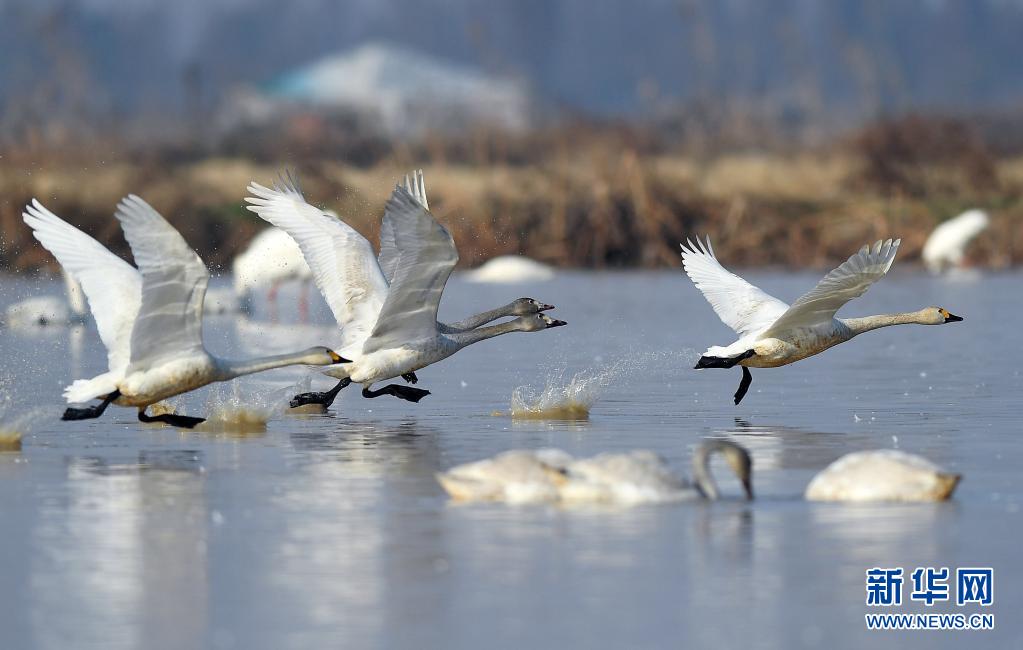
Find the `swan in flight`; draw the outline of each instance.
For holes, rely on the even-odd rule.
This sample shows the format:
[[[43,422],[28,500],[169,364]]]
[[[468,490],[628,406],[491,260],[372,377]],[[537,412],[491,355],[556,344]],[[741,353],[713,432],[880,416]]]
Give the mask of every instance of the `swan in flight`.
[[[961,479],[961,475],[947,472],[922,457],[895,450],[886,449],[851,453],[841,457],[815,476],[808,485],[805,494],[807,500],[818,501],[876,502],[881,501],[909,502],[940,501],[949,499]]]
[[[967,247],[971,241],[989,226],[989,217],[983,210],[973,209],[963,213],[938,225],[929,236],[922,250],[922,258],[928,270],[932,273],[940,273],[947,268],[954,268],[962,265]]]
[[[437,312],[444,287],[459,257],[451,235],[429,212],[421,170],[413,180],[406,177],[405,186],[397,186],[386,204],[381,230],[381,249],[377,259],[368,241],[348,225],[307,203],[293,177],[282,177],[273,190],[254,182],[249,185],[248,208],[265,220],[286,231],[296,240],[313,272],[314,279],[342,330],[341,354],[354,362],[323,372],[340,380],[331,391],[299,394],[290,402],[293,407],[314,403],[330,406],[340,390],[353,382],[363,384],[362,395],[371,399],[385,394],[418,403],[429,391],[392,383],[373,391],[372,384],[398,377],[416,384],[415,371],[444,359],[467,346],[505,333],[538,331],[566,324],[542,314],[553,306],[526,298],[453,324],[438,323]],[[509,315],[518,316],[514,320],[482,328],[487,322]]]
[[[939,325],[964,320],[939,307],[927,307],[915,312],[841,319],[835,317],[836,312],[849,301],[864,294],[871,285],[885,275],[893,262],[901,240],[877,241],[873,247],[866,246],[824,277],[813,289],[799,298],[790,306],[726,270],[716,259],[708,237],[705,243],[682,245],[683,266],[687,274],[701,291],[721,320],[739,335],[739,340],[727,346],[712,346],[702,355],[695,368],[730,368],[741,364],[743,377],[733,399],[737,406],[753,381],[748,367],[767,368],[783,366],[816,354],[865,332],[887,326],[905,324]]]
[[[211,383],[288,365],[329,365],[347,361],[328,348],[316,347],[297,353],[239,361],[215,358],[205,350],[202,340],[202,310],[209,273],[202,261],[181,236],[161,215],[138,197],[131,195],[121,201],[115,213],[136,261],[137,270],[89,236],[62,220],[34,199],[22,214],[37,240],[58,259],[64,270],[81,283],[108,354],[108,371],[94,378],[76,380],[64,392],[65,399],[72,404],[101,398],[99,405],[83,408],[68,408],[61,419],[72,420],[100,417],[109,404],[138,407],[138,419],[143,422],[162,422],[191,429],[204,419],[173,414],[146,415],[148,405]]]
[[[307,316],[308,308],[307,292],[312,273],[295,241],[284,231],[273,226],[258,233],[243,252],[236,256],[232,264],[232,271],[235,293],[243,303],[247,304],[253,291],[258,288],[269,287],[267,299],[276,311],[278,289],[282,283],[293,280],[302,281],[299,309],[303,319]]]
[[[37,296],[24,299],[8,306],[5,311],[5,324],[14,329],[26,329],[59,325],[73,325],[84,323],[88,314],[84,297],[80,285],[65,271],[63,277],[65,287],[66,299],[58,296]]]
[[[461,501],[499,501],[511,503],[547,503],[558,502],[568,504],[597,503],[626,505],[704,499],[718,499],[720,494],[709,468],[711,455],[721,454],[741,483],[746,497],[752,499],[752,462],[748,453],[742,446],[726,440],[708,438],[698,446],[693,456],[693,481],[675,475],[661,458],[651,451],[639,450],[623,453],[604,453],[590,458],[576,459],[561,450],[553,449],[507,451],[492,458],[457,466],[437,475],[438,482],[453,499]]]

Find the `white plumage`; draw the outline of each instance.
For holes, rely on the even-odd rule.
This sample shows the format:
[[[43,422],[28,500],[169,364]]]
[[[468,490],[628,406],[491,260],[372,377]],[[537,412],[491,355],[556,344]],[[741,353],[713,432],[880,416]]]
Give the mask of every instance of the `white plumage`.
[[[267,289],[270,302],[275,304],[279,285],[289,281],[300,281],[306,284],[312,277],[312,272],[294,240],[283,230],[274,227],[260,231],[243,252],[237,255],[232,264],[232,271],[235,294],[243,302],[249,299],[252,293],[258,289]],[[306,308],[305,301],[307,286],[303,286],[301,308],[304,312]],[[228,300],[224,299],[219,302],[224,305],[229,305]]]
[[[947,269],[962,266],[968,244],[989,226],[989,217],[984,211],[973,209],[963,213],[938,225],[929,236],[922,251],[922,258],[927,269],[933,273],[939,273]]]
[[[549,266],[523,256],[515,255],[504,255],[490,259],[479,267],[465,273],[462,277],[471,282],[505,284],[550,281],[554,276],[554,270]]]
[[[819,501],[873,502],[880,501],[913,502],[945,500],[949,498],[960,480],[960,475],[947,472],[924,458],[896,450],[875,450],[850,453],[838,459],[814,477],[806,489],[805,496],[808,500]]]

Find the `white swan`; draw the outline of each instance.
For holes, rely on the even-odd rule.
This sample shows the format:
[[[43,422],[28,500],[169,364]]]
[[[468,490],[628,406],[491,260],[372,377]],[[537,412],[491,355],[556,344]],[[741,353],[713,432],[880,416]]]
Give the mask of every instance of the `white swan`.
[[[548,281],[554,277],[554,272],[551,267],[526,257],[517,255],[502,255],[489,260],[479,267],[465,273],[462,277],[468,281],[479,283],[516,283]]]
[[[922,258],[928,270],[932,273],[939,273],[946,269],[961,266],[969,243],[989,226],[989,217],[984,211],[973,209],[963,213],[938,225],[929,236],[922,250]]]
[[[462,501],[500,501],[513,503],[559,502],[568,504],[597,503],[626,505],[719,498],[719,491],[709,469],[709,458],[716,453],[720,453],[741,482],[747,498],[752,499],[752,462],[745,448],[726,440],[712,439],[701,442],[693,456],[693,482],[674,474],[662,459],[653,452],[642,450],[623,453],[605,453],[590,458],[576,459],[558,449],[514,450],[499,454],[493,458],[457,466],[435,476],[451,498]]]
[[[437,311],[443,290],[458,257],[453,238],[430,214],[420,171],[414,183],[406,177],[406,187],[397,186],[387,203],[381,229],[381,249],[378,261],[368,241],[347,224],[308,204],[290,175],[272,190],[256,183],[249,184],[249,209],[267,221],[287,231],[299,245],[313,271],[314,278],[342,330],[341,353],[354,362],[324,373],[341,380],[331,391],[298,395],[291,401],[292,407],[313,403],[330,405],[340,390],[352,382],[363,384],[362,396],[372,398],[387,394],[416,403],[430,391],[394,384],[372,391],[372,384],[399,376],[416,384],[414,371],[442,360],[462,348],[485,339],[515,331],[536,331],[566,324],[539,313],[552,307],[527,298],[448,326],[437,321]],[[478,326],[504,315],[519,314],[523,309],[529,312],[511,321],[488,327]]]
[[[866,246],[824,277],[813,289],[799,298],[790,306],[726,270],[717,260],[708,238],[705,245],[697,239],[697,244],[681,245],[684,270],[701,291],[721,320],[739,335],[739,340],[727,346],[711,346],[701,357],[695,368],[730,368],[741,364],[743,376],[733,401],[738,404],[746,393],[752,380],[749,367],[766,368],[783,366],[816,354],[865,332],[882,327],[903,324],[939,325],[964,320],[939,307],[927,307],[916,312],[843,319],[835,318],[836,312],[849,301],[862,295],[875,282],[885,275],[894,261],[900,240],[877,241],[873,247]]]
[[[202,307],[209,274],[204,264],[176,230],[143,200],[131,194],[118,205],[116,216],[133,253],[138,270],[119,258],[91,237],[57,217],[35,199],[22,214],[37,240],[58,259],[63,268],[81,283],[108,354],[109,371],[93,378],[74,381],[64,392],[68,403],[78,403],[101,397],[101,404],[86,408],[67,408],[62,420],[100,417],[110,403],[138,407],[138,419],[144,422],[158,421],[191,428],[204,419],[170,414],[147,416],[144,410],[153,403],[209,384],[264,370],[295,364],[325,365],[347,361],[329,349],[318,346],[298,353],[233,362],[211,356],[202,345]]]
[[[267,228],[256,235],[245,250],[236,256],[232,264],[232,270],[235,294],[246,305],[252,293],[257,288],[269,287],[267,298],[275,310],[278,288],[282,283],[292,280],[300,280],[302,285],[299,307],[304,319],[308,309],[307,297],[308,285],[312,277],[312,272],[305,260],[297,244],[286,232],[278,228]]]
[[[813,501],[837,501],[860,502],[892,501],[903,502],[941,501],[949,498],[961,479],[961,475],[947,472],[922,457],[895,450],[875,450],[850,453],[836,460],[812,479],[805,492],[806,499]]]
[[[24,299],[8,306],[5,311],[5,322],[7,326],[16,329],[27,329],[60,325],[73,325],[85,322],[87,315],[85,300],[80,285],[65,271],[63,275],[66,297],[52,296],[37,296]]]

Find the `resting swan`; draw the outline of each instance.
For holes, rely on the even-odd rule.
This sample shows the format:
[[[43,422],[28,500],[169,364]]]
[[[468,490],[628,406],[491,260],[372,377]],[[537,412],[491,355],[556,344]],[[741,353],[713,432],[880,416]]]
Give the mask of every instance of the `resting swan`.
[[[22,214],[37,240],[56,257],[66,271],[81,283],[108,354],[109,371],[93,378],[76,380],[63,393],[69,403],[81,403],[99,397],[101,404],[85,408],[68,408],[61,419],[72,420],[99,417],[110,403],[137,407],[140,422],[161,421],[172,425],[192,428],[204,419],[171,414],[146,415],[146,408],[155,402],[216,382],[291,364],[324,365],[347,362],[329,348],[315,347],[301,352],[233,362],[213,357],[204,349],[202,339],[202,308],[209,275],[204,263],[170,224],[143,200],[131,194],[119,203],[116,214],[139,269],[134,268],[105,248],[101,243],[65,222],[34,200]]]
[[[887,326],[905,324],[939,325],[964,320],[939,307],[928,307],[915,312],[844,319],[835,318],[836,312],[849,301],[862,295],[875,282],[885,275],[893,262],[901,240],[877,241],[873,247],[866,246],[824,277],[816,286],[790,306],[766,293],[725,269],[716,259],[708,237],[705,245],[699,241],[681,246],[684,269],[722,321],[739,335],[739,340],[729,346],[711,346],[701,357],[695,368],[730,368],[741,364],[743,377],[733,400],[737,406],[746,393],[752,380],[749,367],[766,368],[783,366],[816,354],[865,332]]]
[[[329,406],[341,389],[354,382],[363,384],[362,396],[370,399],[386,394],[417,403],[430,392],[393,383],[373,391],[372,384],[399,376],[411,383],[418,382],[414,371],[440,361],[470,344],[514,331],[537,331],[566,324],[541,313],[553,307],[528,298],[450,325],[437,322],[437,310],[447,280],[459,257],[450,233],[430,215],[420,170],[414,183],[406,176],[405,187],[397,186],[387,203],[381,229],[381,250],[377,260],[368,241],[340,219],[333,218],[306,202],[293,178],[287,176],[273,190],[256,183],[249,184],[249,208],[262,218],[288,232],[296,240],[313,271],[314,279],[342,330],[341,353],[354,362],[324,372],[340,380],[331,391],[299,394],[290,402],[293,407],[314,403]],[[519,315],[515,320],[487,327],[479,326],[507,315]]]
[[[298,280],[302,282],[302,286],[299,304],[300,316],[305,320],[308,312],[307,290],[312,273],[294,240],[286,233],[278,228],[267,228],[256,235],[245,250],[236,256],[232,264],[232,271],[235,295],[245,304],[249,303],[252,291],[261,287],[269,287],[267,297],[272,309],[276,312],[278,288],[281,284],[290,280]]]
[[[948,268],[962,267],[966,249],[970,242],[989,226],[989,217],[985,211],[974,209],[965,212],[956,217],[943,222],[934,229],[926,241],[921,254],[926,267],[932,274],[937,274]]]
[[[807,500],[820,501],[873,502],[882,501],[908,502],[941,501],[949,498],[961,479],[961,475],[947,472],[922,457],[895,450],[875,450],[850,453],[836,460],[813,478],[806,489],[805,496]]]
[[[67,299],[55,296],[38,296],[25,299],[8,306],[5,312],[5,324],[13,329],[30,329],[38,327],[73,325],[84,323],[88,314],[81,287],[66,271],[63,275]]]
[[[493,458],[457,466],[436,476],[451,498],[462,501],[500,501],[512,503],[533,503],[537,502],[633,504],[719,498],[719,492],[709,469],[709,458],[716,453],[720,453],[741,482],[747,499],[752,499],[752,462],[745,448],[726,440],[712,439],[701,442],[693,456],[693,482],[676,476],[656,453],[643,450],[621,453],[605,453],[590,458],[576,459],[558,449],[514,450],[502,453]]]

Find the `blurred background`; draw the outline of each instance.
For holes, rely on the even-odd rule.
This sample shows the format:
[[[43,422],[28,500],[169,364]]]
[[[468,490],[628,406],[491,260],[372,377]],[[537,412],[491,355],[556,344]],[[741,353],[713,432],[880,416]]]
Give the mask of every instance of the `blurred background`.
[[[712,234],[719,257],[734,265],[826,266],[879,236],[903,237],[902,261],[916,261],[933,226],[971,207],[988,211],[991,227],[971,246],[968,263],[998,269],[1023,261],[1023,1],[739,0],[363,0],[0,0],[0,265],[17,271],[53,265],[19,220],[23,205],[33,196],[121,252],[127,252],[111,214],[121,195],[139,193],[173,221],[213,268],[224,268],[263,226],[241,206],[249,180],[267,182],[284,167],[297,170],[310,202],[332,209],[373,239],[386,197],[399,175],[423,166],[435,214],[454,234],[466,267],[503,253],[521,253],[559,267],[678,267],[678,241],[698,233]]]

